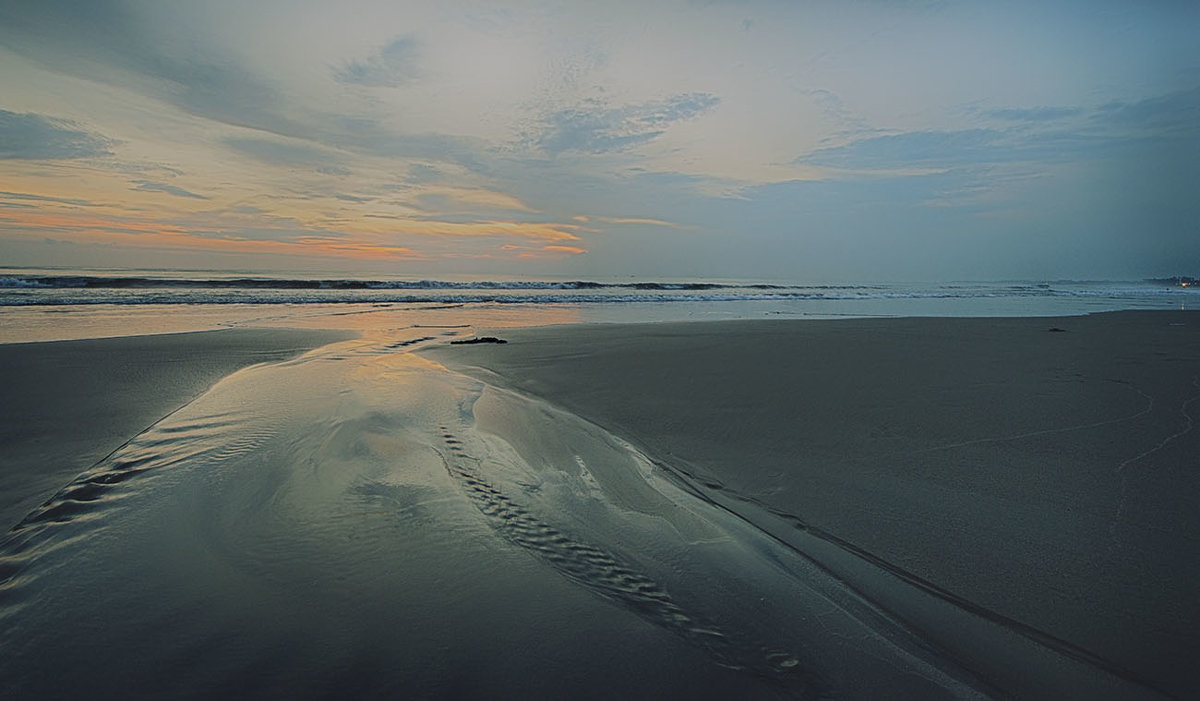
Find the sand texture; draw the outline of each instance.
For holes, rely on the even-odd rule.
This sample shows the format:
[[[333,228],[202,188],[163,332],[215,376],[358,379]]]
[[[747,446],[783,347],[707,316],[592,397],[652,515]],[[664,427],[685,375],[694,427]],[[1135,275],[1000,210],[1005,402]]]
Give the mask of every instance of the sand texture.
[[[197,333],[125,337],[40,343],[0,344],[0,508],[0,530],[6,530],[86,468],[165,415],[186,403],[225,375],[252,364],[280,360],[350,335],[345,332],[240,329]]]
[[[1195,696],[1197,545],[1194,415],[1200,402],[1200,326],[1192,313],[1122,313],[1057,319],[877,319],[484,329],[459,325],[379,328],[296,355],[334,337],[254,331],[3,346],[10,395],[4,447],[6,485],[51,490],[0,537],[0,682],[9,698],[527,698],[964,699],[982,698],[1149,699]],[[508,343],[450,344],[486,335]]]
[[[1181,697],[1200,695],[1195,627],[1200,620],[1199,432],[1192,429],[1200,408],[1200,315],[1184,312],[1121,312],[1084,317],[1004,319],[879,319],[553,327],[502,332],[509,344],[439,347],[425,355],[490,383],[545,400],[627,439],[691,488],[818,559],[868,597],[892,610],[952,656],[1004,689],[1025,694],[1071,693],[1062,664],[1134,682],[1141,688]]]
[[[463,330],[420,328],[365,335],[281,363],[261,364],[233,373],[80,474],[0,539],[0,683],[10,698],[337,698],[510,699],[547,698],[824,698],[831,688],[842,698],[869,698],[880,688],[901,699],[972,697],[974,680],[919,646],[888,621],[854,615],[855,601],[831,602],[837,583],[759,533],[654,474],[641,454],[575,417],[452,372],[410,351]]]

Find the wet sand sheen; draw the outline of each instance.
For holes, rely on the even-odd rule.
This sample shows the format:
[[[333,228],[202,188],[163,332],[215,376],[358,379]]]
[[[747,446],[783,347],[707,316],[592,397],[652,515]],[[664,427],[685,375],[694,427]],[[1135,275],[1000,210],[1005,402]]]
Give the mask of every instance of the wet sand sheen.
[[[247,365],[278,361],[352,335],[348,332],[273,329],[235,330],[52,342],[0,344],[0,500],[0,530],[6,530],[86,468],[171,411],[188,402],[224,376]]]
[[[87,471],[8,534],[0,548],[0,678],[17,697],[120,696],[209,698],[220,695],[286,698],[397,695],[425,698],[634,697],[808,698],[824,689],[828,674],[812,663],[829,652],[760,641],[753,626],[713,619],[703,597],[730,591],[706,564],[737,556],[741,567],[755,563],[711,515],[633,513],[598,486],[602,481],[644,480],[630,455],[566,421],[552,427],[579,451],[569,466],[525,463],[501,436],[476,429],[473,408],[487,388],[408,353],[403,338],[338,343],[289,362],[239,371]],[[885,664],[872,673],[935,698],[958,683],[915,659],[916,677]],[[838,654],[905,656],[850,617],[827,625],[856,628],[869,641],[863,651],[841,650]],[[803,584],[757,567],[785,589]],[[823,615],[838,616],[837,608],[814,597]],[[585,463],[603,478],[580,478]]]
[[[1174,450],[1195,450],[1186,422],[1199,387],[1173,381],[1198,370],[1192,317],[1151,314],[1052,320],[881,320],[505,330],[505,347],[438,346],[465,329],[400,329],[328,346],[291,361],[241,370],[83,474],[0,542],[0,681],[21,696],[128,695],[299,697],[403,695],[417,697],[965,698],[1013,693],[1101,698],[1155,698],[1154,686],[1181,695],[1187,682],[1135,657],[1113,655],[1037,577],[1071,575],[1071,549],[1096,555],[1072,518],[1112,525],[1104,573],[1083,598],[1089,607],[1113,588],[1128,597],[1117,614],[1135,619],[1119,631],[1173,660],[1190,654],[1189,642],[1146,628],[1194,604],[1179,588],[1195,584],[1194,518],[1183,507],[1195,491]],[[1014,482],[1015,462],[1069,449],[1101,461],[1117,481],[1075,489],[1077,461]],[[1005,593],[1010,565],[1038,547],[1067,563],[1050,572],[1024,571],[1025,589]],[[1014,558],[989,573],[993,590],[973,589],[947,574],[995,566],[1000,558]],[[1153,566],[1158,588],[1132,590],[1120,574],[1134,566]],[[1074,391],[1065,396],[1036,369],[1046,360]],[[1113,438],[1039,445],[1100,428]],[[1147,484],[1172,491],[1147,512]],[[1006,548],[987,539],[1001,525],[1015,542]],[[995,452],[997,443],[1021,445],[1018,457]],[[1108,354],[1086,352],[1098,333]],[[957,551],[963,541],[999,552]],[[1008,473],[979,477],[980,464]],[[1026,410],[1030,391],[1046,408]],[[1155,547],[1139,561],[1129,548]],[[812,406],[796,415],[798,394]]]
[[[537,396],[625,437],[696,491],[818,560],[999,688],[1028,694],[1189,696],[1200,692],[1189,663],[1200,653],[1194,637],[1200,572],[1200,521],[1194,509],[1200,488],[1193,466],[1200,433],[1192,431],[1200,392],[1200,323],[1194,313],[1130,312],[1060,319],[913,319],[586,326],[506,331],[507,345],[439,348],[425,354],[496,385]]]

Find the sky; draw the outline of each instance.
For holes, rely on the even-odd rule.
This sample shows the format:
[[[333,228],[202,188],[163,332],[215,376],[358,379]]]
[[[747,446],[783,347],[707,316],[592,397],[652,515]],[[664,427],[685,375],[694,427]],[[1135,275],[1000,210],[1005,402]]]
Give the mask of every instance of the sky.
[[[493,275],[537,277],[747,278],[803,282],[1123,278],[1200,273],[1200,3],[1181,0],[1055,2],[706,0],[573,2],[210,0],[0,0],[0,265],[332,271],[398,275]]]

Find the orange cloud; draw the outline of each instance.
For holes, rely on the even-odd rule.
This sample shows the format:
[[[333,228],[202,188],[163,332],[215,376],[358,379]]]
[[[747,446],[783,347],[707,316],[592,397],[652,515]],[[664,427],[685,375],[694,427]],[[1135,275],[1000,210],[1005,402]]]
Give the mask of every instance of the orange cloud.
[[[659,226],[679,229],[684,227],[673,222],[663,220],[648,218],[624,217],[595,217],[594,219],[599,222],[622,225],[646,225]]]
[[[526,246],[508,244],[500,247],[501,251],[515,252],[518,259],[536,259],[559,258],[564,256],[577,255],[587,253],[586,249],[574,246],[549,245],[533,248]]]
[[[126,218],[107,219],[94,217],[22,212],[20,216],[0,215],[0,225],[14,233],[30,236],[40,236],[48,232],[58,233],[69,232],[77,242],[116,243],[124,246],[172,250],[204,250],[216,252],[266,253],[308,256],[326,256],[363,259],[391,258],[424,259],[428,257],[408,247],[380,243],[315,237],[288,241],[252,239],[231,234],[219,237],[197,236],[177,226],[151,221],[142,221]]]
[[[479,249],[497,250],[486,239],[514,245],[524,241],[531,245],[518,247],[520,251],[546,257],[584,253],[579,233],[586,231],[580,224],[494,219],[471,221],[448,221],[422,216],[412,210],[399,212],[393,204],[374,205],[366,214],[359,208],[329,207],[328,201],[297,198],[250,197],[223,204],[217,201],[171,203],[168,209],[138,196],[136,202],[125,202],[126,191],[97,189],[76,193],[62,191],[59,181],[38,182],[33,194],[21,195],[22,208],[0,209],[0,236],[28,238],[50,236],[82,243],[102,243],[146,249],[285,254],[344,258],[425,260],[445,256],[492,255]],[[530,210],[523,203],[504,194],[481,189],[443,188],[441,194],[498,208]],[[31,191],[32,182],[11,182]],[[10,184],[0,173],[0,190]]]
[[[549,223],[536,223],[517,221],[484,221],[460,223],[456,222],[418,220],[405,218],[397,218],[394,224],[384,227],[355,227],[359,230],[382,234],[390,233],[423,236],[462,236],[466,237],[501,236],[538,239],[556,242],[581,240],[573,231],[578,228],[574,225]]]
[[[504,193],[478,188],[459,188],[443,186],[421,187],[420,195],[442,195],[462,203],[467,204],[499,209],[528,212],[537,212],[516,197]]]

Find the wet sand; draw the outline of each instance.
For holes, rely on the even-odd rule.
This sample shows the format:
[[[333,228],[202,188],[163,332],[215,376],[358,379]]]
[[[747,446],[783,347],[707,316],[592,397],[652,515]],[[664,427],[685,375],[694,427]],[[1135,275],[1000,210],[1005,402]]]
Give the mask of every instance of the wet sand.
[[[889,319],[582,326],[523,329],[381,328],[288,361],[247,367],[208,387],[216,376],[251,362],[282,359],[333,337],[257,330],[0,347],[14,397],[28,401],[25,429],[3,434],[3,456],[113,450],[107,457],[59,474],[52,496],[0,540],[0,683],[17,698],[119,697],[720,698],[1153,698],[1193,696],[1200,559],[1194,417],[1200,398],[1200,322],[1195,314],[1147,312],[1053,319]],[[16,485],[39,476],[32,457],[7,470]],[[470,334],[505,337],[507,344],[449,345]]]
[[[327,346],[287,362],[258,365],[233,373],[78,476],[0,540],[0,683],[12,698],[755,698],[819,698],[833,686],[842,698],[866,698],[884,687],[910,699],[973,696],[971,684],[885,621],[877,628],[845,612],[836,584],[745,527],[654,475],[641,455],[579,420],[444,369],[410,351],[463,330],[419,328],[376,334]],[[804,624],[819,614],[821,627]]]
[[[196,333],[138,336],[53,342],[0,344],[0,491],[0,533],[6,530],[85,469],[164,416],[188,402],[224,376],[251,364],[282,360],[327,343],[352,336],[350,332],[239,329]]]
[[[1105,677],[1127,681],[1148,695],[1200,696],[1194,660],[1200,658],[1194,630],[1200,621],[1200,473],[1196,469],[1200,432],[1192,429],[1200,407],[1200,314],[1184,312],[1120,312],[1083,317],[1004,319],[888,319],[583,326],[478,332],[504,336],[507,345],[443,346],[423,354],[492,384],[545,400],[628,440],[699,495],[739,515],[811,557],[997,688],[1026,695],[1090,696],[1084,684]]]

